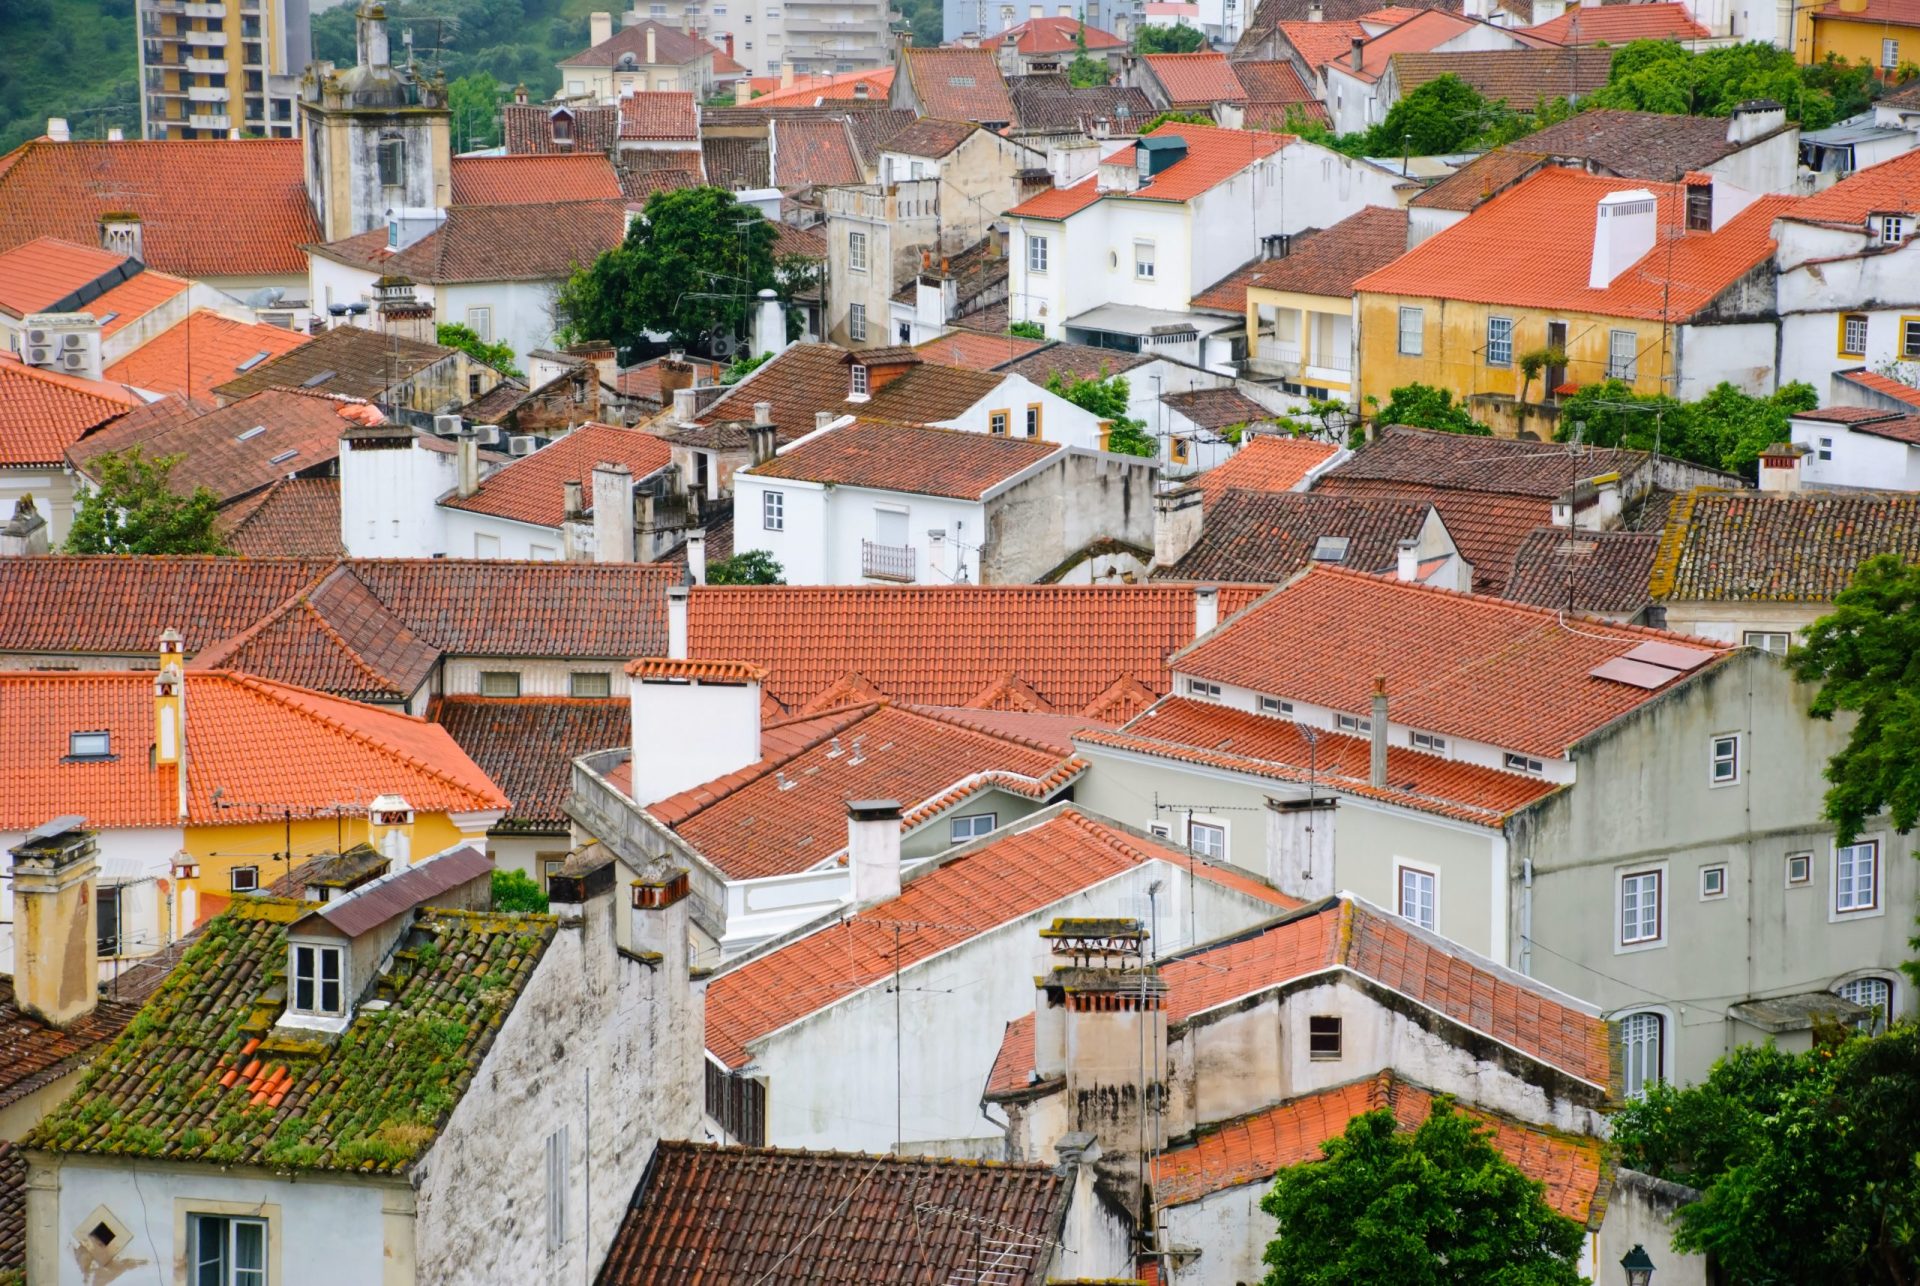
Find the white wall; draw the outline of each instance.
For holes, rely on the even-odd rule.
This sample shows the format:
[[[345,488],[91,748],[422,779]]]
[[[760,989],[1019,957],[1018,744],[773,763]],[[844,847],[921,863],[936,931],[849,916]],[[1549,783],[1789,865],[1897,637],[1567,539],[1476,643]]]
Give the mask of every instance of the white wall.
[[[496,558],[518,560],[559,561],[565,556],[561,528],[523,523],[491,515],[439,505],[444,532],[442,553],[455,558]]]
[[[449,552],[444,521],[446,512],[435,501],[456,486],[456,457],[452,451],[438,451],[415,442],[405,450],[356,450],[343,441],[340,456],[342,541],[350,557],[425,557]],[[471,557],[471,541],[465,552]]]
[[[1064,443],[1069,446],[1098,450],[1100,443],[1099,418],[1022,376],[1008,373],[997,388],[957,418],[930,422],[935,426],[983,433],[990,432],[990,414],[997,409],[1010,412],[1009,435],[1018,439],[1025,436],[1025,410],[1030,403],[1039,403],[1042,408],[1040,435],[1046,441]]]
[[[476,307],[491,308],[491,341],[506,343],[513,351],[516,367],[527,369],[527,356],[532,350],[552,347],[554,335],[553,303],[560,281],[516,281],[447,284],[438,288],[437,320],[441,323],[469,324],[470,310]]]
[[[909,493],[758,477],[749,472],[735,472],[735,550],[764,549],[780,562],[788,584],[852,585],[870,583],[862,568],[862,541],[876,541],[876,510],[904,511],[908,546],[915,551],[916,583],[934,584],[951,583],[952,575],[942,575],[932,566],[927,532],[936,529],[947,532],[946,568],[951,572],[956,554],[964,558],[971,581],[978,582],[978,554],[972,549],[955,550],[956,539],[977,546],[985,532],[985,506],[980,503]],[[768,531],[764,524],[764,495],[771,490],[780,494],[785,504],[784,531]]]
[[[1724,325],[1687,325],[1679,328],[1677,351],[1680,378],[1676,395],[1683,401],[1697,401],[1723,382],[1729,382],[1750,395],[1765,396],[1777,388],[1775,364],[1775,323],[1766,321]]]
[[[179,827],[144,827],[136,828],[103,828],[96,831],[98,881],[103,884],[123,883],[133,887],[133,905],[126,908],[123,935],[131,938],[129,955],[145,955],[164,948],[172,940],[165,936],[166,926],[172,923],[169,891],[173,890],[170,865],[184,847],[184,831]],[[16,917],[11,879],[0,879],[0,974],[11,975],[13,968],[13,927]],[[0,832],[0,870],[11,870],[11,850],[25,840],[25,831]],[[117,967],[111,959],[101,960],[100,978],[111,979]]]
[[[1809,448],[1801,460],[1803,480],[1812,485],[1920,491],[1920,450],[1906,443],[1851,430],[1843,424],[1797,419],[1790,421],[1791,441]],[[1832,458],[1822,460],[1823,451]]]
[[[476,657],[447,657],[442,668],[441,687],[445,695],[480,695],[482,672],[511,671],[520,674],[521,696],[563,697],[570,695],[570,675],[575,672],[595,672],[608,674],[611,696],[627,696],[629,680],[624,671],[625,659],[583,658],[555,659],[549,658]]]

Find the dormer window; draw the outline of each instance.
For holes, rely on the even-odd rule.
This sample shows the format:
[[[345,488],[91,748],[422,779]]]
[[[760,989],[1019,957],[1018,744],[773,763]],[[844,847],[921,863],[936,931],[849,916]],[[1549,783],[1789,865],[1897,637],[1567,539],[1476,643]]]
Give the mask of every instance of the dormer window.
[[[289,1009],[291,1013],[315,1017],[345,1017],[344,963],[345,951],[342,947],[297,943],[290,946],[289,989]]]
[[[68,759],[73,760],[100,760],[112,758],[110,731],[70,731]]]
[[[571,144],[574,138],[573,119],[571,114],[563,110],[554,113],[550,119],[552,140],[557,144]]]
[[[1888,214],[1881,217],[1880,232],[1880,244],[1891,246],[1903,243],[1907,237],[1909,230],[1909,222],[1906,216],[1897,214]]]
[[[1686,230],[1710,232],[1712,228],[1713,195],[1711,184],[1688,184],[1686,199]]]
[[[869,374],[868,367],[862,364],[855,364],[850,367],[850,396],[860,398],[867,398],[869,391]]]

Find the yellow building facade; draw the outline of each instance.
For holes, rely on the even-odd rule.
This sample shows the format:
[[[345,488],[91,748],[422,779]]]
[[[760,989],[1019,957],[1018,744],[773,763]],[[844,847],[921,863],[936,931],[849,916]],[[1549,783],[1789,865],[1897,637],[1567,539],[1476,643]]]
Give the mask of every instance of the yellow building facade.
[[[182,880],[182,888],[193,891],[194,925],[222,912],[235,894],[252,885],[265,890],[308,859],[319,854],[343,852],[364,841],[391,855],[402,852],[410,863],[466,842],[485,850],[487,815],[464,831],[447,812],[417,813],[404,841],[397,849],[387,841],[386,828],[371,825],[364,809],[357,815],[343,811],[339,816],[314,816],[227,825],[188,825],[183,834],[183,850],[191,860],[191,876]]]
[[[139,0],[138,16],[143,134],[150,139],[226,138],[233,129],[251,136],[294,137],[293,88],[289,76],[306,57],[305,8],[294,31],[282,0]]]
[[[1861,4],[1840,0],[1797,14],[1800,30],[1796,32],[1795,48],[1804,64],[1822,63],[1830,55],[1852,64],[1865,64],[1888,78],[1905,79],[1897,74],[1902,66],[1920,65],[1920,24],[1900,21],[1883,12],[1886,4]]]
[[[1258,373],[1275,376],[1310,390],[1323,390],[1326,398],[1353,403],[1353,298],[1272,289],[1251,285],[1247,288],[1246,325],[1249,364]]]

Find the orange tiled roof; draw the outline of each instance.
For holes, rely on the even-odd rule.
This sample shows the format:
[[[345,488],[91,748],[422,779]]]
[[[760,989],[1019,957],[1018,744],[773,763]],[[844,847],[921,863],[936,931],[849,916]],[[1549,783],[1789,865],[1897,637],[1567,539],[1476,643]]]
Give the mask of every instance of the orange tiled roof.
[[[418,719],[238,673],[199,671],[187,680],[189,769],[186,825],[234,825],[278,818],[282,807],[313,814],[342,801],[365,805],[382,792],[401,794],[421,813],[483,811],[506,807],[506,799],[441,728]],[[0,672],[0,727],[11,750],[10,785],[0,802],[0,828],[26,829],[62,813],[79,813],[99,827],[178,826],[175,768],[151,766],[154,676],[149,672]],[[111,733],[112,760],[69,761],[68,733],[97,730]],[[216,788],[229,800],[269,801],[269,810],[215,805]]]
[[[306,274],[306,261],[300,246],[321,239],[305,190],[300,140],[112,141],[54,142],[42,139],[23,143],[0,167],[0,248],[9,248],[39,236],[53,235],[84,245],[96,241],[100,214],[128,210],[141,216],[143,256],[150,267],[187,277]]]
[[[718,972],[707,987],[707,1051],[733,1069],[748,1062],[751,1042],[861,990],[894,973],[896,945],[902,968],[1047,907],[1082,890],[1149,861],[1163,862],[1271,905],[1288,906],[1292,901],[1258,881],[1113,827],[1070,806],[1001,835],[906,881],[899,897],[859,911],[744,964]],[[894,923],[915,920],[924,927],[896,942]]]
[[[0,560],[0,649],[9,652],[143,657],[154,654],[163,629],[178,628],[190,653],[251,625],[321,575],[329,563],[294,558],[138,557],[103,555]]]
[[[553,697],[489,698],[474,696],[435,697],[427,716],[446,730],[513,802],[509,813],[490,829],[545,833],[565,832],[570,824],[563,806],[571,791],[572,760],[577,756],[625,744],[631,737],[631,704],[623,698],[571,698]]]
[[[453,157],[450,166],[451,206],[519,204],[622,199],[623,193],[616,170],[604,152],[578,154],[543,154]]]
[[[1339,446],[1310,439],[1271,434],[1258,434],[1251,437],[1227,461],[1198,475],[1193,482],[1210,502],[1229,488],[1266,492],[1288,492],[1297,490],[1313,471],[1324,466],[1339,453]]]
[[[530,455],[511,462],[487,477],[470,497],[453,495],[440,502],[448,508],[485,514],[545,527],[559,528],[565,517],[564,482],[581,482],[584,510],[592,510],[592,472],[598,463],[624,464],[636,481],[657,472],[671,462],[671,449],[665,441],[645,431],[589,422]]]
[[[1225,55],[1216,50],[1179,54],[1148,54],[1143,60],[1167,93],[1169,101],[1176,107],[1224,102],[1245,103],[1248,93]]]
[[[902,51],[902,58],[923,115],[985,123],[1007,123],[1016,120],[1011,99],[994,50],[983,48],[926,47],[909,46]]]
[[[866,85],[866,98],[877,101],[888,99],[895,74],[894,68],[886,67],[823,75],[818,73],[798,75],[791,86],[780,88],[780,77],[754,77],[752,83],[754,96],[740,105],[758,108],[782,106],[814,106],[821,100],[850,99],[859,96],[857,86]]]
[[[767,676],[767,670],[748,662],[732,661],[701,661],[658,657],[636,658],[625,666],[625,673],[643,679],[683,679],[717,683],[761,683]]]
[[[991,335],[973,331],[957,330],[950,333],[922,343],[915,348],[925,361],[983,371],[992,370],[1005,363],[1029,355],[1045,347],[1047,342],[1008,335]]]
[[[1394,722],[1536,755],[1558,757],[1617,718],[1674,686],[1672,680],[1650,689],[1595,676],[1589,671],[1650,641],[1673,642],[1718,659],[1726,650],[1700,638],[1583,620],[1573,629],[1556,611],[1318,565],[1173,660],[1175,671],[1364,716],[1369,711],[1374,676],[1384,676]]]
[[[345,554],[340,523],[340,483],[337,477],[286,478],[220,511],[220,526],[230,550],[243,557],[341,558]]]
[[[1102,198],[1185,202],[1234,177],[1258,160],[1274,154],[1293,140],[1291,135],[1168,122],[1157,127],[1147,137],[1179,136],[1187,143],[1187,155],[1156,176],[1148,186],[1134,191],[1100,192],[1095,175],[1071,187],[1050,189],[1008,211],[1009,216],[1062,219]],[[1103,160],[1103,164],[1131,165],[1133,150],[1129,148]]]
[[[1295,721],[1171,696],[1116,731],[1082,733],[1083,743],[1288,782],[1316,781],[1327,788],[1483,826],[1498,827],[1506,818],[1558,789],[1554,783],[1396,746],[1388,747],[1387,787],[1375,788],[1369,782],[1371,739],[1317,729],[1312,747]]]
[[[753,477],[784,479],[975,500],[1066,448],[1061,443],[993,436],[975,432],[884,423],[862,419],[784,448],[775,459],[745,471]]]
[[[1692,19],[1685,4],[1675,2],[1629,4],[1572,7],[1556,18],[1525,29],[1528,33],[1564,45],[1590,45],[1603,43],[1618,46],[1642,39],[1700,40],[1709,38],[1711,33]]]
[[[29,366],[8,353],[0,352],[0,467],[62,464],[65,451],[90,431],[139,406],[139,399],[118,385]]]
[[[1799,221],[1827,222],[1854,225],[1862,224],[1870,214],[1882,211],[1899,211],[1920,208],[1920,151],[1908,151],[1892,159],[1859,171],[1814,196],[1803,199],[1785,210],[1781,216]]]
[[[308,337],[285,327],[237,321],[202,308],[105,369],[105,378],[154,393],[180,393],[196,399],[211,400],[214,387],[239,375],[242,365],[272,358],[308,342]]]
[[[799,710],[833,687],[857,676],[871,693],[928,705],[1024,708],[1053,713],[1084,713],[1116,721],[1136,713],[1169,686],[1165,657],[1194,638],[1194,590],[1181,585],[1140,586],[693,587],[689,615],[690,654],[696,657],[752,660],[771,671],[765,690],[786,710]],[[1222,616],[1249,604],[1263,588],[1229,585],[1219,595]],[[1008,675],[1022,679],[1041,705],[1021,705],[1002,689]]]
[[[1268,1181],[1282,1168],[1320,1159],[1324,1142],[1342,1134],[1352,1118],[1382,1108],[1390,1109],[1403,1129],[1414,1130],[1431,1114],[1433,1094],[1388,1072],[1370,1079],[1299,1097],[1252,1115],[1207,1128],[1191,1143],[1170,1148],[1155,1159],[1153,1174],[1154,1195],[1157,1206],[1178,1206],[1229,1188]],[[1525,1125],[1464,1106],[1458,1110],[1491,1133],[1488,1142],[1533,1180],[1544,1185],[1548,1202],[1558,1213],[1585,1226],[1596,1224],[1596,1202],[1606,1167],[1603,1141]]]
[[[1860,368],[1835,372],[1835,377],[1892,400],[1920,408],[1920,388],[1879,373]]]
[[[1774,251],[1771,220],[1797,208],[1799,198],[1764,196],[1717,231],[1677,234],[1685,185],[1648,183],[1586,175],[1573,169],[1550,167],[1484,203],[1469,217],[1436,234],[1388,266],[1359,279],[1355,292],[1466,300],[1530,308],[1575,310],[1604,316],[1685,319],[1698,311]],[[1602,289],[1589,288],[1588,277],[1598,201],[1611,193],[1649,189],[1658,197],[1661,242]],[[1525,274],[1507,272],[1502,260],[1526,229],[1554,225],[1562,233],[1533,254]]]
[[[1115,34],[1090,25],[1078,18],[1059,16],[1033,17],[1005,30],[993,39],[1002,44],[1012,42],[1022,55],[1039,55],[1077,51],[1083,44],[1088,51],[1126,48],[1128,42]]]
[[[622,96],[619,101],[620,137],[624,139],[651,140],[672,139],[697,140],[700,135],[695,97],[691,92],[671,91],[640,91]]]
[[[858,184],[865,178],[852,138],[845,123],[837,118],[811,119],[775,118],[770,127],[774,132],[774,185],[784,188],[818,185]]]
[[[1338,468],[1323,477],[1315,484],[1314,492],[1361,500],[1401,500],[1433,505],[1440,515],[1461,554],[1474,568],[1474,590],[1498,596],[1503,592],[1515,553],[1531,531],[1551,522],[1552,499],[1469,488],[1424,487],[1414,483],[1341,476]]]
[[[0,253],[0,311],[17,318],[32,313],[53,311],[53,305],[87,285],[118,272],[129,261],[111,252],[49,236],[39,237]]]
[[[732,880],[802,872],[834,858],[846,847],[846,803],[856,799],[896,799],[904,806],[903,829],[910,830],[981,789],[997,789],[1045,802],[1085,771],[1084,762],[1015,737],[988,732],[925,711],[876,703],[769,725],[769,746],[757,764],[647,806],[649,814],[672,829]],[[632,778],[630,762],[608,776],[623,791]]]
[[[1329,62],[1349,56],[1353,38],[1368,39],[1367,31],[1358,20],[1341,21],[1329,20],[1318,22],[1302,20],[1280,22],[1277,26],[1280,33],[1314,72]]]

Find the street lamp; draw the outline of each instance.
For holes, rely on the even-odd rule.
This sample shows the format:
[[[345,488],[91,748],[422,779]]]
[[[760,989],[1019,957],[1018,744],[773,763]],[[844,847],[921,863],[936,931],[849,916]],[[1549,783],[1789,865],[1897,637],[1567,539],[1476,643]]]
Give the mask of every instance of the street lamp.
[[[1626,1274],[1627,1286],[1650,1286],[1654,1271],[1654,1263],[1640,1244],[1636,1244],[1623,1258],[1621,1264]]]

